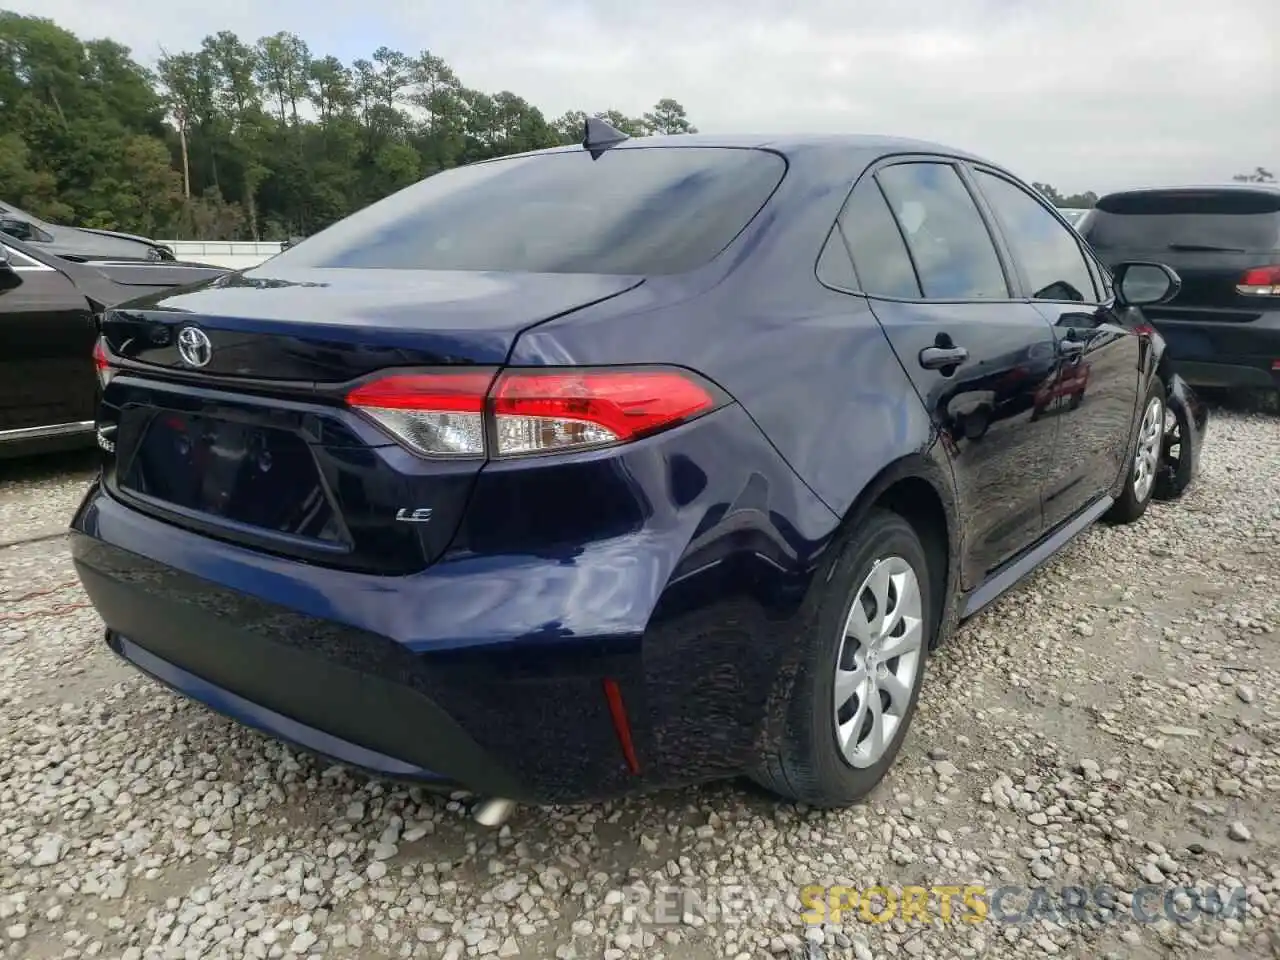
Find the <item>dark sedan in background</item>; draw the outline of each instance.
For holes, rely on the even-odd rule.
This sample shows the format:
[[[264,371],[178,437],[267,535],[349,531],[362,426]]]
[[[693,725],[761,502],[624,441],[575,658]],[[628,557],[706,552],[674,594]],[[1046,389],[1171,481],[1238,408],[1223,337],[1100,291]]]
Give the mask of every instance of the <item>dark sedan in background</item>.
[[[0,201],[0,234],[31,245],[35,248],[64,259],[80,261],[175,261],[172,249],[149,238],[114,231],[64,226],[43,220],[4,201]]]
[[[97,389],[93,357],[99,314],[107,307],[144,294],[166,290],[226,273],[224,268],[177,263],[131,262],[87,264],[68,261],[6,236],[0,240],[0,458],[92,443]]]
[[[1280,186],[1262,183],[1234,183],[1225,185],[1143,189],[1109,194],[1100,199],[1078,228],[1102,259],[1112,265],[1135,259],[1160,261],[1175,269],[1183,282],[1179,293],[1168,303],[1146,309],[1146,317],[1163,333],[1176,368],[1189,383],[1210,387],[1280,389]]]

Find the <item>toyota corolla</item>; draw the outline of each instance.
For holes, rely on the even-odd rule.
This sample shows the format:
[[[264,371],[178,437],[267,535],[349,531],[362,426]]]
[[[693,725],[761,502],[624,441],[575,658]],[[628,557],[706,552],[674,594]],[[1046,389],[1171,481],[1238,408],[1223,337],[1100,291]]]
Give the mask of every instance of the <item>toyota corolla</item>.
[[[72,522],[75,565],[116,652],[165,684],[276,737],[361,768],[511,801],[576,801],[745,773],[784,797],[824,807],[853,803],[880,782],[904,739],[934,647],[1096,520],[1137,521],[1154,496],[1182,489],[1194,473],[1206,417],[1136,310],[1176,294],[1177,274],[1154,262],[1104,266],[1075,231],[1027,185],[995,164],[935,144],[871,137],[630,139],[592,120],[583,144],[479,163],[435,175],[355,214],[253,269],[107,311],[97,348],[103,469]]]

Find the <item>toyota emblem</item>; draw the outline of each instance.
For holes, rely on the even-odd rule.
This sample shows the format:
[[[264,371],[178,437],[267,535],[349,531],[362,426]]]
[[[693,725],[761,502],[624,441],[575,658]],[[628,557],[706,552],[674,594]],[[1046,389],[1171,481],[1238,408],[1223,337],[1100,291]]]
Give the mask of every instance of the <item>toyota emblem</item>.
[[[210,362],[212,355],[212,345],[207,335],[197,327],[187,326],[180,330],[177,339],[178,351],[184,363],[191,367],[204,367]]]

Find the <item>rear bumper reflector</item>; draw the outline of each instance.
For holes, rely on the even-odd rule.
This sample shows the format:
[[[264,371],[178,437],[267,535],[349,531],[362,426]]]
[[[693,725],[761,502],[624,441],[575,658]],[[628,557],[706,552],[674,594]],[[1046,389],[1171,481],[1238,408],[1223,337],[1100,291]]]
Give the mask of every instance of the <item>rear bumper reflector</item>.
[[[638,774],[640,769],[632,739],[629,721],[619,685],[616,680],[610,678],[603,681],[604,689],[616,735],[625,760],[631,774]]]

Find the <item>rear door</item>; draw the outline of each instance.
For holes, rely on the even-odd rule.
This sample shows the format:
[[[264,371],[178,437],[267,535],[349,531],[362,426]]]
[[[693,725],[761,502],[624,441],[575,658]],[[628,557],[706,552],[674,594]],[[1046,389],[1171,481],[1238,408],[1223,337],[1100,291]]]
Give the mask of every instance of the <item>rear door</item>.
[[[1045,202],[997,171],[974,167],[975,182],[989,206],[1011,252],[1023,286],[1035,306],[1053,326],[1060,365],[1057,380],[1036,401],[1035,415],[1054,421],[1056,441],[1044,483],[1043,501],[1047,528],[1061,524],[1109,490],[1126,464],[1133,420],[1139,399],[1141,344],[1121,323],[1111,290],[1100,289],[1077,234],[1051,211]]]
[[[1249,273],[1269,268],[1280,277],[1280,189],[1242,185],[1232,187],[1135,191],[1103,197],[1083,228],[1084,237],[1105,262],[1112,265],[1128,260],[1158,261],[1171,266],[1182,279],[1181,291],[1171,302],[1142,312],[1160,328],[1174,360],[1260,368],[1259,385],[1270,384],[1270,362],[1280,356],[1275,349],[1279,331],[1280,297],[1242,293]],[[1196,382],[1214,383],[1212,369],[1199,369]]]
[[[839,219],[839,228],[851,254],[860,287],[949,448],[965,520],[964,585],[969,589],[1040,536],[1043,528],[1040,489],[1053,443],[1052,428],[1033,420],[1034,398],[1053,380],[1056,369],[1053,332],[1046,318],[1018,298],[995,241],[956,166],[948,159],[914,158],[889,160],[860,179]]]
[[[0,441],[91,430],[97,389],[91,358],[97,328],[89,304],[70,279],[55,269],[5,245],[11,268],[0,271]]]

